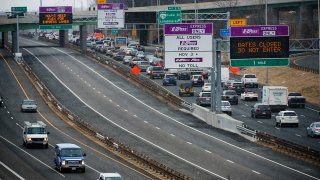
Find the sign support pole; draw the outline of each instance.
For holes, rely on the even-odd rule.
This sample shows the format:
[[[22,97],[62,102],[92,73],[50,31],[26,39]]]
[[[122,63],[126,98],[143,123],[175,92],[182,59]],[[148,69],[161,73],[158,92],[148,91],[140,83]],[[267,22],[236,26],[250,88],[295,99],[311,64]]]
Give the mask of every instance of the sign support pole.
[[[16,27],[17,33],[16,31],[17,35],[17,39],[16,37],[17,41],[17,44],[16,42],[17,46],[17,53],[19,53],[19,14],[17,14],[16,18],[17,16],[16,21]]]
[[[213,60],[211,70],[211,112],[215,112],[216,110],[216,90],[215,81],[216,83],[215,77],[215,75],[216,71],[215,73],[216,61],[216,40],[214,39],[212,39],[213,47],[213,56],[212,54]]]
[[[216,57],[216,66],[217,72],[216,89],[216,112],[219,113],[221,112],[221,39],[217,40],[216,41],[216,50],[217,48]]]

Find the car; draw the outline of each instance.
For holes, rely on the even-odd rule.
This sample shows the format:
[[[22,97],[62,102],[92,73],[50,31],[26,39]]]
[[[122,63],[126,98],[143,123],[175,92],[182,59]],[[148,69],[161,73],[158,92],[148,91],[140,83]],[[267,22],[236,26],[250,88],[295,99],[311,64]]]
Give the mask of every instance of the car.
[[[182,97],[183,95],[187,95],[194,96],[194,94],[193,85],[190,83],[181,83],[179,86],[179,96]]]
[[[204,79],[202,75],[197,75],[199,74],[195,75],[192,75],[191,78],[191,84],[194,86],[203,86],[204,84]]]
[[[129,64],[130,60],[132,60],[132,56],[124,56],[123,60],[123,64]]]
[[[67,169],[72,170],[79,170],[84,173],[85,171],[85,165],[84,156],[86,156],[86,155],[80,147],[74,144],[68,143],[60,143],[55,145],[55,152],[54,161],[56,169],[57,169],[61,172],[65,172],[63,171]]]
[[[229,101],[221,101],[221,112],[228,114],[230,116],[232,116],[232,110],[231,105]]]
[[[201,106],[206,105],[210,106],[211,104],[211,92],[200,92],[197,98],[196,99],[196,104]]]
[[[235,91],[236,90],[224,90],[222,93],[221,99],[227,101],[231,102],[230,103],[230,104],[234,104],[237,105],[238,103],[238,96]]]
[[[30,123],[29,121],[24,121],[23,134],[23,145],[27,148],[28,148],[32,145],[39,145],[47,149],[48,147],[48,136],[49,132],[46,131],[46,124],[41,121],[38,121],[34,123]]]
[[[96,180],[123,180],[122,176],[118,173],[100,173],[99,178]]]
[[[241,77],[241,81],[245,87],[251,87],[256,88],[254,87],[258,88],[258,79],[255,74],[244,74],[242,78]]]
[[[142,51],[138,51],[136,54],[137,57],[144,59],[145,57],[144,52]]]
[[[261,103],[255,103],[257,104],[253,104],[255,105],[251,107],[251,117],[254,118],[265,117],[269,119],[271,119],[271,109],[269,105]]]
[[[244,93],[245,89],[244,84],[243,86],[242,82],[238,81],[234,81],[233,83],[232,81],[228,89],[231,90],[235,90],[238,95],[241,95],[241,93]]]
[[[150,70],[150,74],[149,75],[151,79],[158,78],[163,78],[165,74],[163,67],[157,66],[152,66]]]
[[[150,74],[152,67],[153,66],[149,66],[146,70],[146,75],[150,75]]]
[[[253,91],[248,90],[246,91],[242,93],[241,92],[241,96],[240,99],[246,101],[252,100],[253,101],[258,101],[258,95],[257,93]]]
[[[211,92],[211,83],[204,83],[204,85],[202,87],[202,92]]]
[[[166,86],[172,84],[173,85],[177,85],[177,83],[176,78],[174,74],[165,74],[162,81],[163,85]]]
[[[141,72],[146,72],[147,68],[150,66],[149,62],[145,61],[137,61],[136,65],[140,68]]]
[[[293,126],[297,127],[299,126],[299,121],[298,116],[295,111],[290,111],[286,110],[284,111],[280,111],[276,117],[275,118],[276,126],[280,126],[281,127],[285,124],[295,125]]]
[[[37,107],[38,109],[36,101],[31,99],[26,99],[22,101],[21,106],[21,112],[37,112]]]
[[[144,61],[140,58],[134,57],[136,58],[132,58],[129,63],[129,66],[132,68],[135,66],[138,61]]]
[[[185,71],[178,71],[177,74],[177,79],[180,80],[190,80],[190,73]]]
[[[311,123],[309,127],[307,127],[307,136],[313,137],[320,136],[320,122],[315,122]]]
[[[229,80],[231,79],[224,81],[222,86],[223,90],[228,90],[230,85],[231,85],[232,82],[235,82],[235,80]]]

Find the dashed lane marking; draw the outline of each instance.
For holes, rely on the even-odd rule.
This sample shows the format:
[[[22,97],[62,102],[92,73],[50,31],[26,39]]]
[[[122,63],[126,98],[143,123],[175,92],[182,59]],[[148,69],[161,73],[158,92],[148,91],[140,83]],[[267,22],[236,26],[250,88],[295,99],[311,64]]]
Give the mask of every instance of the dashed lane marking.
[[[256,171],[252,170],[252,172],[253,172],[260,175],[262,173],[260,173]]]
[[[230,160],[226,160],[229,161],[227,162],[234,163],[234,162]]]

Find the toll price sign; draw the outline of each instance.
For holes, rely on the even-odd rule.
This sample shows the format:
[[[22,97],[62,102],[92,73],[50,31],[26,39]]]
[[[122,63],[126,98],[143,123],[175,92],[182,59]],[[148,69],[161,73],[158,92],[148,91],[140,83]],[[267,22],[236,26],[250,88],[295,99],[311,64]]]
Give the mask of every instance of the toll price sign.
[[[39,10],[39,25],[40,29],[71,29],[73,21],[71,20],[73,19],[72,12],[72,6],[59,6],[57,7],[40,7]]]
[[[184,24],[164,24],[165,44],[165,68],[196,68],[211,67],[213,62],[212,59],[212,37],[213,27],[212,23],[199,23],[195,24],[188,23]]]
[[[107,4],[98,4],[98,28],[124,28],[125,16],[124,7],[125,7],[123,3],[111,3]]]

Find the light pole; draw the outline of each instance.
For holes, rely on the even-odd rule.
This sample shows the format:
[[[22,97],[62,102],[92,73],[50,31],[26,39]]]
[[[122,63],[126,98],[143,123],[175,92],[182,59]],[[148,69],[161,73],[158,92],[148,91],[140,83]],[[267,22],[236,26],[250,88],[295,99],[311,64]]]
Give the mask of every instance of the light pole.
[[[40,7],[42,7],[42,0],[40,0]]]

